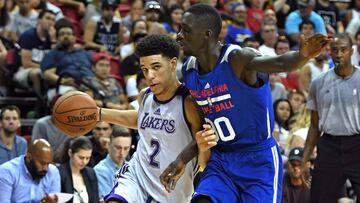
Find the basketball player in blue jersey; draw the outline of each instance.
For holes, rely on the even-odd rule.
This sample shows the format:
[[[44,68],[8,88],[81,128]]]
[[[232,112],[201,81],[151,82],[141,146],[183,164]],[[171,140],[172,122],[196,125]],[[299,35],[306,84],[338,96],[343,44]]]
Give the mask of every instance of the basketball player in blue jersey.
[[[140,66],[144,75],[149,88],[142,90],[138,99],[140,107],[139,111],[131,110],[126,110],[100,109],[99,113],[102,121],[116,124],[130,128],[137,128],[140,136],[138,144],[137,150],[131,160],[122,167],[117,174],[117,180],[111,192],[104,198],[105,202],[141,203],[150,202],[173,202],[182,203],[189,202],[194,191],[193,186],[193,178],[195,174],[197,166],[196,162],[193,158],[198,152],[197,147],[192,147],[193,151],[190,153],[181,153],[186,146],[196,145],[192,135],[204,128],[202,127],[203,121],[202,112],[185,87],[176,79],[176,72],[177,58],[179,54],[180,48],[176,41],[167,36],[155,35],[150,35],[137,45],[137,52],[140,57]],[[167,193],[161,184],[159,178],[160,174],[170,163],[176,157],[186,163],[191,161],[184,170],[184,175],[177,185],[173,194]],[[204,163],[205,157],[200,153],[198,158],[199,164]],[[205,132],[209,132],[209,136],[215,136],[210,126]],[[200,146],[200,151],[204,151]]]
[[[269,83],[269,73],[287,71],[291,71],[301,67],[310,59],[318,55],[328,43],[330,39],[318,33],[307,39],[301,38],[300,50],[296,52],[291,52],[275,57],[261,57],[258,52],[250,48],[244,48],[234,45],[222,45],[217,41],[221,26],[221,19],[218,13],[213,7],[202,4],[198,4],[189,8],[184,14],[182,19],[181,30],[178,34],[178,40],[185,54],[190,56],[184,65],[186,70],[184,76],[184,82],[202,110],[206,118],[207,123],[211,124],[217,133],[219,139],[216,146],[211,149],[211,155],[203,173],[200,182],[193,195],[192,202],[197,203],[251,203],[255,202],[262,203],[275,203],[281,201],[282,170],[282,162],[278,146],[272,135],[272,131],[274,123],[271,94]],[[175,161],[168,167],[160,177],[167,190],[171,189],[179,177],[183,163]]]

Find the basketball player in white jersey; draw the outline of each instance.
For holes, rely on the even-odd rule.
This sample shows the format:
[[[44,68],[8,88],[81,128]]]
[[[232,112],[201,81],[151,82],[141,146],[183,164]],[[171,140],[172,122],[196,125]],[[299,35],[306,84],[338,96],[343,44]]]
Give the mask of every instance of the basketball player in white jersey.
[[[194,190],[193,185],[193,180],[197,167],[196,160],[191,160],[191,155],[185,153],[181,154],[182,150],[190,143],[194,144],[190,147],[193,153],[199,153],[198,160],[201,167],[208,159],[210,154],[204,153],[201,147],[196,148],[193,136],[198,136],[200,132],[204,132],[205,136],[215,136],[210,127],[202,126],[203,122],[202,114],[186,88],[176,79],[176,72],[177,58],[179,54],[179,46],[176,41],[167,36],[157,35],[150,35],[137,45],[137,51],[140,57],[140,66],[147,82],[149,88],[142,90],[138,98],[140,106],[139,111],[131,110],[124,110],[100,109],[99,111],[101,120],[131,128],[137,128],[140,134],[140,138],[137,149],[132,159],[121,168],[117,174],[117,179],[113,188],[108,195],[104,197],[105,202],[122,202],[137,203],[158,202],[167,203],[172,202],[181,203],[190,202],[191,196]],[[173,161],[174,157],[177,157],[183,161],[184,165],[189,162],[186,166],[182,177],[176,184],[175,190],[171,193],[167,193],[160,181],[159,177],[164,169]],[[217,143],[209,141],[209,145],[213,146]],[[201,131],[203,127],[207,130]]]

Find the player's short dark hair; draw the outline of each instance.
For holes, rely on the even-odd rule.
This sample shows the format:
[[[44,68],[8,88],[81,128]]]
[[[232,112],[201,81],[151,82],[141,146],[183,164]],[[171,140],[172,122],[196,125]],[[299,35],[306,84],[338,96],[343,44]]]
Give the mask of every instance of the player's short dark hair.
[[[0,113],[0,120],[4,119],[3,118],[3,115],[6,110],[12,111],[16,111],[20,119],[21,113],[21,112],[19,108],[17,106],[13,105],[6,105],[8,106],[3,106],[5,107],[1,108]]]
[[[336,35],[335,33],[334,39],[336,38],[346,40],[348,41],[348,45],[351,49],[352,45],[352,40],[350,36],[346,33],[337,33]]]
[[[58,35],[60,30],[63,28],[70,28],[73,32],[74,30],[74,28],[72,22],[65,18],[61,18],[63,19],[58,19],[60,20],[56,21],[55,26],[54,25],[57,35]]]
[[[55,12],[54,12],[51,10],[47,9],[43,9],[43,11],[42,9],[38,16],[38,19],[40,19],[47,13],[49,13],[53,15],[56,15]]]
[[[315,29],[315,24],[311,21],[307,19],[302,19],[304,20],[300,23],[299,28],[300,31],[304,25],[312,25],[313,29]]]
[[[140,41],[136,48],[136,52],[140,57],[154,55],[160,54],[163,56],[170,58],[177,57],[179,56],[180,48],[179,44],[173,39],[166,35],[154,34],[153,35],[149,35],[144,38],[144,39]]]
[[[196,24],[205,26],[213,31],[214,35],[212,37],[217,39],[220,33],[222,25],[222,22],[221,17],[217,10],[213,7],[209,5],[205,4],[198,4],[191,6],[186,12],[190,13],[193,15],[197,22]]]

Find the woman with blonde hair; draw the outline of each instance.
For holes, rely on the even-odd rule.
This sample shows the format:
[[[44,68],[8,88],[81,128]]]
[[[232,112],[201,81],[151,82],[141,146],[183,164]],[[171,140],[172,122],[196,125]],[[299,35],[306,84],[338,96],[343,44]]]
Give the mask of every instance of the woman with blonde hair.
[[[296,119],[294,123],[291,124],[290,128],[289,135],[287,138],[287,147],[288,145],[287,152],[291,149],[295,147],[304,147],[305,142],[310,125],[310,119],[311,111],[306,108],[306,106],[302,106],[299,112],[294,118]],[[292,119],[293,118],[289,119],[292,120]]]

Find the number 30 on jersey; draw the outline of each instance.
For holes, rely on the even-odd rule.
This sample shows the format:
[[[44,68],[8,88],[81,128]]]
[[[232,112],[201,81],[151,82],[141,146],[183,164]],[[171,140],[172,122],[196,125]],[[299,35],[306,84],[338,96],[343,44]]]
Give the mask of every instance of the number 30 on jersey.
[[[234,130],[229,119],[225,117],[219,117],[215,119],[213,123],[209,118],[205,118],[205,121],[210,124],[213,129],[215,129],[215,132],[218,137],[224,142],[233,140],[234,139],[236,135]],[[226,128],[228,133],[227,135],[224,135],[223,127],[224,128]]]

